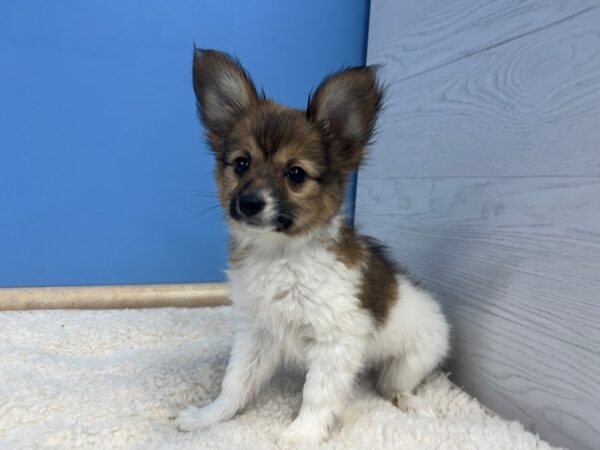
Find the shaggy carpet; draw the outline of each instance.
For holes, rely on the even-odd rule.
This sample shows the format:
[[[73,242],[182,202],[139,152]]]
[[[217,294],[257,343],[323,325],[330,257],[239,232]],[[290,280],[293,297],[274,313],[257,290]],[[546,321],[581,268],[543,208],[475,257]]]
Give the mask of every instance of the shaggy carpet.
[[[281,372],[247,409],[231,421],[191,433],[178,432],[171,420],[177,411],[191,403],[200,406],[216,396],[227,360],[232,326],[230,308],[85,311],[33,311],[0,313],[0,448],[114,448],[147,449],[151,448],[238,449],[274,449],[277,435],[292,419],[300,406],[302,378]],[[435,409],[437,417],[407,415],[376,395],[368,383],[362,382],[343,419],[343,426],[321,447],[343,449],[550,449],[549,445],[527,431],[518,422],[509,422],[489,413],[475,400],[453,385],[441,374],[434,374],[419,390],[419,395]]]

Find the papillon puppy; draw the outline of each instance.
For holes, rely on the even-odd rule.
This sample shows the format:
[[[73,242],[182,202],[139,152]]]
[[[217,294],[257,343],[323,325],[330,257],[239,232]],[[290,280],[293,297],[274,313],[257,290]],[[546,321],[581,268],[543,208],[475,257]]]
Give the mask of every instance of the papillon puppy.
[[[175,420],[179,429],[189,431],[233,418],[249,402],[281,364],[300,366],[306,371],[300,411],[280,437],[282,442],[319,442],[325,440],[351,397],[357,376],[364,372],[376,373],[377,392],[403,410],[418,413],[424,404],[412,393],[422,380],[443,361],[449,350],[449,327],[438,303],[391,261],[383,247],[374,240],[356,233],[340,213],[349,176],[358,169],[370,142],[383,96],[375,67],[349,68],[326,78],[309,98],[306,111],[288,108],[264,97],[239,62],[223,52],[195,49],[193,57],[193,84],[200,118],[215,159],[215,177],[219,200],[227,216],[231,233],[228,278],[235,323],[231,354],[219,396],[209,405],[184,409]]]

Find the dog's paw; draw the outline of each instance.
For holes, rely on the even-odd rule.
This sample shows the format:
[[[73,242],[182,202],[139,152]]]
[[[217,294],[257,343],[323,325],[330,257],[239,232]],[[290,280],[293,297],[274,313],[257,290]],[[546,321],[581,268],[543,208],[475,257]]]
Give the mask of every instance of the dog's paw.
[[[308,426],[304,426],[293,421],[280,435],[277,441],[278,447],[285,449],[291,449],[299,447],[306,448],[311,448],[327,439],[327,431],[321,427]]]
[[[177,428],[181,431],[188,432],[204,427],[209,426],[211,423],[209,419],[205,413],[204,414],[203,408],[199,408],[192,406],[188,406],[187,408],[179,412],[179,413],[175,419],[175,424]]]
[[[402,411],[408,414],[425,417],[436,418],[437,416],[434,409],[431,404],[416,395],[407,393],[398,393],[393,395],[391,399],[392,404]]]

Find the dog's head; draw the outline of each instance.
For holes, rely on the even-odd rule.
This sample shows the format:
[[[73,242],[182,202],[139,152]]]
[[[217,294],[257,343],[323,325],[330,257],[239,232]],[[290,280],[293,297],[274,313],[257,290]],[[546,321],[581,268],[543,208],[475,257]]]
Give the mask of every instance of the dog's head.
[[[308,231],[326,223],[340,211],[349,174],[359,166],[372,133],[382,100],[382,92],[377,81],[375,69],[371,67],[352,68],[335,74],[325,79],[309,99],[306,112],[292,109],[277,104],[258,93],[249,75],[236,60],[221,52],[195,49],[193,60],[193,83],[200,118],[205,127],[208,141],[216,157],[215,175],[220,202],[226,210],[234,226],[255,230],[297,235]]]

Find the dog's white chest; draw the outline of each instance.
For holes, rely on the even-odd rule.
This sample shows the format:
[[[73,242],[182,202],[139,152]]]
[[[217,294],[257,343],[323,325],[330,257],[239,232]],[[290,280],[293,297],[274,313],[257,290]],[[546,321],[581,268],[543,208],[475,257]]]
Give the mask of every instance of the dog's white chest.
[[[334,254],[324,248],[309,247],[291,255],[267,258],[263,255],[249,258],[243,263],[229,272],[232,300],[241,314],[247,319],[272,331],[291,355],[301,358],[306,345],[314,339],[328,339],[345,332],[351,327],[357,314],[363,314],[356,297],[360,276],[358,271],[350,269],[336,259]]]

